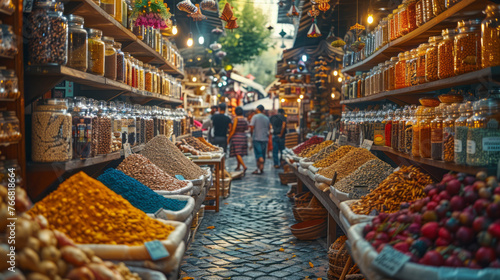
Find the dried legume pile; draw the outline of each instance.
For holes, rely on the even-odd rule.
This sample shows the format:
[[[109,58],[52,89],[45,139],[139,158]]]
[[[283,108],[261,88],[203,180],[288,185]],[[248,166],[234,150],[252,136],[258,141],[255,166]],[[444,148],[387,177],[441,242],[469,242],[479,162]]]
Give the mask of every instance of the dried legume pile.
[[[390,165],[383,161],[379,159],[373,159],[368,161],[357,169],[357,170],[335,184],[334,187],[338,190],[343,192],[348,193],[352,192],[354,186],[367,186],[371,190],[375,188],[380,183],[388,176],[392,173],[394,169]]]
[[[335,143],[324,148],[314,155],[306,159],[307,162],[316,162],[325,158],[330,154],[339,148]]]
[[[206,145],[196,138],[191,136],[190,136],[181,140],[194,148],[199,151],[204,152],[211,152],[218,151],[218,149],[213,147],[208,146]]]
[[[180,200],[166,198],[156,193],[152,190],[133,178],[126,175],[122,171],[111,168],[96,178],[109,188],[129,201],[134,206],[146,213],[154,213],[161,208],[167,210],[178,211],[182,209],[186,206],[187,201],[178,201]]]
[[[304,149],[314,144],[322,143],[323,139],[316,136],[314,136],[294,148],[293,147],[293,152],[297,155],[301,153]]]
[[[180,175],[189,180],[197,179],[204,174],[203,170],[183,155],[181,151],[164,135],[158,135],[146,144],[144,150],[140,153],[150,160],[154,164],[171,176]]]
[[[308,154],[315,149],[317,145],[320,145],[318,144],[313,144],[309,146],[302,150],[298,155],[300,157],[307,157]]]
[[[425,197],[424,188],[433,182],[429,175],[423,173],[417,168],[413,166],[401,166],[399,170],[391,174],[370,193],[351,205],[353,212],[357,214],[369,215],[374,210],[381,212],[393,213],[399,210],[401,203],[410,202]]]
[[[366,162],[372,159],[378,159],[371,152],[363,148],[355,148],[352,150],[343,157],[329,167],[327,167],[319,171],[318,173],[328,178],[333,178],[334,173],[337,172],[337,181],[341,180],[353,172]]]
[[[328,155],[328,156],[321,160],[316,162],[313,166],[319,168],[331,166],[333,164],[352,150],[354,147],[346,145],[347,146],[342,146],[340,147],[336,150]]]
[[[136,208],[125,199],[108,188],[100,182],[90,177],[83,172],[79,172],[66,180],[54,191],[37,203],[27,213],[32,216],[42,215],[47,218],[50,229],[56,229],[64,233],[80,244],[110,244],[141,245],[145,242],[155,240],[165,240],[175,228],[149,217],[142,211]]]
[[[324,148],[329,146],[333,144],[333,141],[329,140],[318,144],[314,145],[314,147],[310,150],[305,154],[304,155],[303,157],[310,157],[314,155],[320,151]]]
[[[179,180],[169,175],[145,157],[138,154],[133,154],[124,159],[117,168],[119,170],[150,188],[150,189],[155,190],[174,191],[186,187],[189,182]]]

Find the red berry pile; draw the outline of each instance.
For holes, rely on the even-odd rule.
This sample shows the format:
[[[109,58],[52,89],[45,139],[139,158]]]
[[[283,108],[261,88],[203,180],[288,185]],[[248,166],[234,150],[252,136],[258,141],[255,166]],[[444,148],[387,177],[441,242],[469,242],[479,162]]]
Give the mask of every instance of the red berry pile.
[[[478,269],[489,267],[500,268],[500,186],[496,177],[487,177],[486,172],[480,172],[475,177],[464,174],[446,174],[440,183],[428,185],[425,189],[427,196],[423,199],[401,205],[402,210],[391,214],[381,213],[369,224],[364,227],[363,235],[379,253],[387,243],[397,250],[411,257],[411,261],[420,264],[434,266],[463,267]]]
[[[323,143],[324,138],[316,137],[318,136],[314,136],[299,145],[293,149],[293,151],[296,155],[300,154],[303,150],[312,145],[321,143],[322,141]]]

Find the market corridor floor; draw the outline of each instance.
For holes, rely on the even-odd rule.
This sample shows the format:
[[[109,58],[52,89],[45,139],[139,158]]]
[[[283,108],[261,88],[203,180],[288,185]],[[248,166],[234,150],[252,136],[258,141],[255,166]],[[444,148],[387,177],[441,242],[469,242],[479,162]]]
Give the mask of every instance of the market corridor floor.
[[[296,223],[293,217],[291,203],[286,196],[287,186],[280,185],[278,173],[283,171],[272,168],[272,160],[266,160],[265,171],[263,175],[254,175],[250,174],[256,164],[252,157],[248,156],[244,158],[248,165],[247,175],[241,180],[232,181],[230,196],[221,202],[221,212],[207,211],[193,243],[186,253],[181,266],[181,279],[229,279],[234,280],[259,279],[315,279],[320,278],[327,279],[328,259],[325,238],[312,241],[299,241],[290,233],[289,226]],[[227,171],[232,171],[236,163],[232,158],[226,161]]]

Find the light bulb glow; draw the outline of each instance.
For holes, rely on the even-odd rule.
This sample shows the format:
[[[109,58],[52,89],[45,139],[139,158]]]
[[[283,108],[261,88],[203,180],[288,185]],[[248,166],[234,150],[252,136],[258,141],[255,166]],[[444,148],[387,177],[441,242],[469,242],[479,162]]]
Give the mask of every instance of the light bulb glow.
[[[339,84],[341,81],[342,83],[342,78],[340,76],[338,79]]]
[[[190,47],[192,47],[194,43],[192,38],[188,38],[187,42],[187,46]]]
[[[305,98],[304,97],[302,94],[298,97],[301,99]]]
[[[192,79],[192,82],[196,82],[197,80],[196,76],[195,78],[194,76]]]
[[[335,93],[332,93],[331,96],[332,99],[336,98],[335,97]]]
[[[371,15],[368,15],[367,22],[368,24],[372,24],[374,21],[373,15],[369,14]]]
[[[198,43],[201,45],[203,45],[205,41],[203,40],[205,40],[204,37],[205,36],[200,36],[198,39]]]
[[[336,70],[334,70],[333,74],[334,76],[338,76],[338,71]]]
[[[300,104],[301,100],[300,98],[296,100],[298,101],[296,102],[299,102]]]
[[[285,101],[285,99],[283,97],[281,100],[281,103],[284,103]]]
[[[205,86],[201,86],[200,89],[202,91],[206,89],[206,87]]]
[[[175,24],[172,28],[172,34],[175,35],[178,33],[178,30],[176,25]]]
[[[307,62],[307,55],[305,54],[301,56],[303,57],[302,58],[301,57],[302,61]]]

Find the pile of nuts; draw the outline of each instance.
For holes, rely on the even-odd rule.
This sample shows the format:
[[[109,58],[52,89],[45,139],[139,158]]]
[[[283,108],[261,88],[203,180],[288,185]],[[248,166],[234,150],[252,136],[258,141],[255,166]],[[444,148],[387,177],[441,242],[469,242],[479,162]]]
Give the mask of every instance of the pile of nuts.
[[[363,148],[355,148],[352,150],[343,157],[336,162],[330,166],[323,169],[317,173],[324,176],[327,178],[333,178],[334,174],[337,174],[336,180],[338,181],[344,178],[353,172],[366,162],[372,159],[378,159],[371,152]]]
[[[372,211],[390,213],[398,211],[400,208],[401,203],[410,202],[425,197],[424,188],[428,185],[434,183],[430,176],[424,173],[414,166],[401,166],[398,170],[391,174],[370,193],[351,205],[353,212],[359,215],[368,215],[372,213]]]
[[[336,162],[352,150],[354,149],[354,147],[346,145],[347,146],[342,146],[337,149],[337,150],[333,152],[323,159],[315,163],[313,166],[319,168],[326,167],[330,166]]]
[[[307,162],[316,162],[321,160],[325,158],[330,154],[334,152],[334,151],[338,149],[338,146],[334,144],[333,144],[324,148],[318,152],[314,155],[306,159]]]
[[[365,186],[372,190],[388,176],[395,170],[391,166],[383,161],[379,159],[372,159],[367,162],[361,166],[355,171],[348,176],[337,182],[334,186],[337,190],[345,193],[349,193],[353,191],[354,186]]]
[[[333,141],[329,140],[327,141],[325,141],[319,144],[314,145],[310,146],[314,148],[310,149],[309,149],[307,153],[305,153],[303,157],[310,157],[314,155],[326,147],[327,147],[333,144]]]
[[[303,149],[298,155],[300,157],[308,157],[308,154],[315,149],[317,145],[320,145],[318,144],[313,144]]]
[[[190,136],[189,136],[185,138],[180,141],[182,142],[189,145],[195,149],[202,152],[215,152],[220,150],[214,147],[211,147],[205,144],[201,141],[194,137]]]

